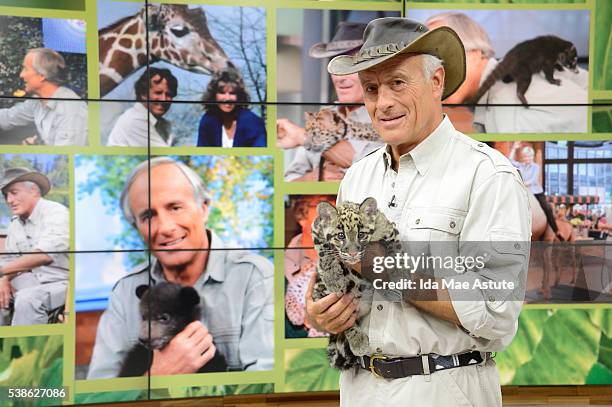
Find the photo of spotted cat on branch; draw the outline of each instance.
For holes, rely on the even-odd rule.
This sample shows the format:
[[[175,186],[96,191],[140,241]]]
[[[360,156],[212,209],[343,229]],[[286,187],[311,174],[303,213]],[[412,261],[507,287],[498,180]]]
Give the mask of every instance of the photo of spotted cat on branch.
[[[359,363],[357,356],[367,355],[369,346],[368,329],[369,317],[374,290],[372,283],[364,278],[352,268],[360,263],[369,245],[374,243],[382,245],[386,255],[399,249],[399,233],[394,223],[390,222],[377,207],[376,198],[368,197],[361,203],[345,202],[335,207],[325,200],[317,205],[317,218],[313,221],[312,231],[315,248],[319,257],[316,282],[313,292],[313,300],[318,300],[331,293],[352,294],[359,302],[356,325],[343,332],[330,335],[327,351],[331,366],[344,371]]]

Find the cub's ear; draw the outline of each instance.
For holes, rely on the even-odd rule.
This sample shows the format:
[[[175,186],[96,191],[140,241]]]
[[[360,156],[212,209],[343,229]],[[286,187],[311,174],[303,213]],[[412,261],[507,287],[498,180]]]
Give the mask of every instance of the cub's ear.
[[[329,221],[335,216],[337,216],[337,209],[327,201],[321,201],[317,206],[316,211],[317,209],[317,217],[321,219],[321,221]]]
[[[360,211],[361,211],[367,215],[365,216],[371,217],[375,216],[377,211],[377,203],[376,199],[372,197],[367,197],[360,205]]]
[[[181,305],[187,306],[191,307],[200,304],[200,297],[197,291],[193,287],[187,286],[180,289],[178,298]]]
[[[141,299],[145,292],[148,291],[149,287],[148,285],[141,285],[136,288],[135,292],[138,298]]]

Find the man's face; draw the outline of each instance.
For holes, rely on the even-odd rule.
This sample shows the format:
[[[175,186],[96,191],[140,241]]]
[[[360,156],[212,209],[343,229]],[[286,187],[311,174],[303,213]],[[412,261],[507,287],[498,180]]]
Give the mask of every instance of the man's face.
[[[149,91],[149,98],[151,102],[149,104],[149,111],[156,117],[161,117],[168,111],[171,105],[170,103],[160,103],[163,102],[170,102],[174,99],[170,91],[167,80],[158,75],[154,75],[151,79],[151,85]]]
[[[28,93],[35,93],[41,87],[45,80],[44,76],[40,74],[34,69],[33,65],[33,61],[34,55],[28,52],[25,57],[22,65],[22,69],[19,76],[24,81],[25,87],[25,91]]]
[[[13,215],[19,216],[23,219],[27,219],[33,211],[40,198],[39,192],[36,188],[32,188],[23,182],[18,182],[9,186],[6,190],[5,199],[7,204]]]
[[[422,69],[420,57],[413,55],[400,55],[370,69],[362,71],[359,75],[364,91],[364,100],[374,128],[385,142],[393,146],[406,147],[405,151],[409,151],[426,137],[434,130],[442,116],[440,98],[443,90],[444,74],[443,69],[438,69],[434,74],[433,78],[425,80]]]
[[[149,247],[154,250],[206,249],[208,245],[205,228],[208,216],[208,207],[204,204],[198,205],[195,200],[193,188],[183,173],[176,165],[170,163],[156,166],[151,169],[151,206],[148,208],[148,179],[146,170],[137,175],[128,192],[128,202],[134,216],[137,229],[145,242],[149,243]],[[193,251],[159,251],[154,254],[164,268],[175,268],[185,266],[194,261],[203,252]]]
[[[363,91],[360,83],[358,73],[343,76],[331,75],[330,76],[340,103],[363,103]]]

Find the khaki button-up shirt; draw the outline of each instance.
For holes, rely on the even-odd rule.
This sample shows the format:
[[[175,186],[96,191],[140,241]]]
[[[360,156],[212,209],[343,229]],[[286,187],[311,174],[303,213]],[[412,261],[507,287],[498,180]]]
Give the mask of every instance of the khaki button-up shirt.
[[[158,118],[151,114],[141,102],[136,102],[133,106],[124,112],[117,120],[109,136],[107,146],[142,147],[146,147],[149,142],[152,147],[168,147],[172,145],[174,137],[170,130],[170,123],[162,117]]]
[[[10,254],[8,259],[18,257],[20,253],[27,253],[39,251],[48,255],[53,260],[51,264],[33,268],[32,272],[41,283],[49,283],[59,281],[67,281],[69,277],[69,258],[68,253],[61,253],[69,250],[69,213],[66,207],[58,203],[41,198],[28,218],[24,220],[17,216],[13,218],[8,228],[5,251]]]
[[[415,242],[441,241],[456,245],[460,255],[464,242],[497,241],[529,242],[531,218],[526,190],[517,171],[501,153],[456,131],[446,116],[437,129],[411,151],[401,157],[398,172],[392,169],[390,157],[385,147],[378,150],[351,166],[341,184],[338,196],[338,203],[345,201],[361,202],[368,197],[376,198],[380,209],[398,226],[402,241]],[[390,302],[383,299],[380,292],[375,293],[369,324],[370,352],[394,356],[413,356],[430,353],[449,355],[473,350],[486,351],[500,351],[510,343],[516,332],[522,301],[503,301],[484,290],[473,301],[461,300],[461,292],[449,289],[453,307],[461,323],[461,327],[421,311],[406,302]],[[518,244],[518,249],[510,251],[513,267],[508,267],[507,278],[525,283],[529,244]],[[487,263],[488,279],[508,264]]]
[[[79,99],[78,95],[68,88],[59,87],[51,97],[56,98],[76,99],[74,100],[49,100],[43,101],[32,99],[27,100],[7,109],[0,109],[0,129],[9,130],[15,127],[34,123],[39,136],[45,145],[66,146],[82,146],[87,145],[88,131],[88,112],[87,104]]]

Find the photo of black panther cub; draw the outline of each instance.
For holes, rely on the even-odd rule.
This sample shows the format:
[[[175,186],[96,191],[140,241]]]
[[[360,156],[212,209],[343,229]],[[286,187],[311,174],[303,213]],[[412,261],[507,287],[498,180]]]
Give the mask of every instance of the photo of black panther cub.
[[[141,376],[147,372],[151,366],[153,358],[153,350],[161,350],[180,332],[192,321],[199,320],[201,316],[200,297],[195,288],[164,282],[153,286],[143,285],[137,287],[135,292],[140,301],[139,309],[141,317],[141,323],[139,341],[128,353],[120,370],[119,377]],[[217,351],[212,359],[198,371],[198,373],[227,371],[227,366],[225,357]]]

